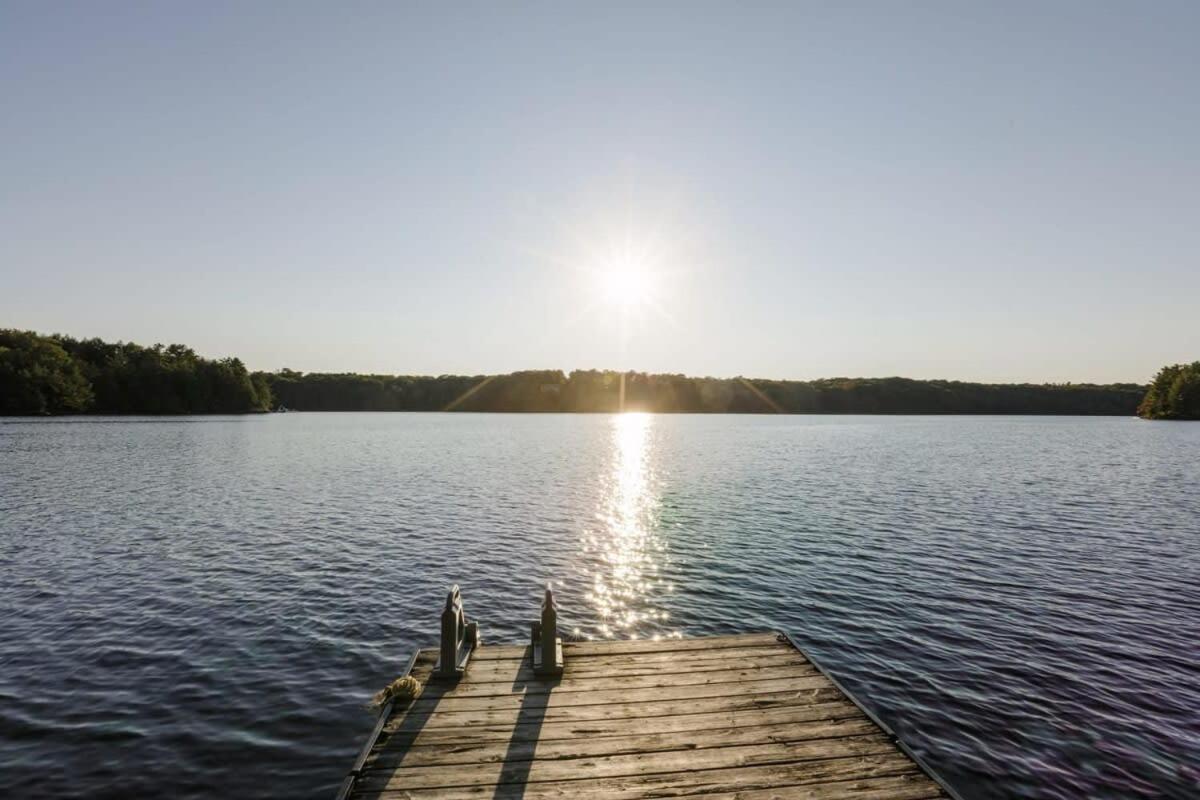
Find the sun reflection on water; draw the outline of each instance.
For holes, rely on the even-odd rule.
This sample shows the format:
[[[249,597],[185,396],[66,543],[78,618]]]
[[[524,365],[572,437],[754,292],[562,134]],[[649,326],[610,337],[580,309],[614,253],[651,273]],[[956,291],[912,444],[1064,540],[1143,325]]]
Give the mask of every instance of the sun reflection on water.
[[[610,468],[601,476],[602,490],[593,525],[584,531],[583,548],[590,572],[590,588],[585,596],[597,612],[594,630],[578,629],[576,633],[586,638],[648,638],[680,637],[682,632],[670,629],[669,613],[660,607],[663,597],[671,593],[675,587],[661,575],[670,555],[658,528],[659,486],[652,459],[653,439],[653,416],[642,413],[626,413],[613,416]]]

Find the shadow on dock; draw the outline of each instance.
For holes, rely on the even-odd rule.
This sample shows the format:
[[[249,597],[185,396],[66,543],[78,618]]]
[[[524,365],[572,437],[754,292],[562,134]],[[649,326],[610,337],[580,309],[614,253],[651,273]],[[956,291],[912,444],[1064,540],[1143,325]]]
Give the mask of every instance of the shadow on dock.
[[[556,612],[549,589],[540,622],[531,624],[531,645],[495,645],[478,651],[477,625],[466,621],[456,587],[451,589],[443,619],[443,648],[415,653],[404,672],[426,685],[417,699],[384,707],[372,735],[343,783],[338,800],[396,798],[455,800],[597,797],[620,800],[683,796],[940,799],[957,798],[908,748],[786,635],[773,631],[672,640],[582,642],[562,646],[556,634]]]
[[[392,775],[404,765],[404,759],[409,754],[411,745],[416,741],[428,722],[432,719],[442,698],[455,690],[457,683],[429,682],[418,698],[394,706],[391,713],[393,718],[403,714],[400,724],[380,738],[379,745],[386,750],[390,760],[395,759],[391,767]],[[420,709],[413,711],[414,705]]]
[[[512,685],[512,693],[522,695],[521,706],[516,718],[505,755],[504,762],[493,795],[494,800],[520,800],[524,797],[526,787],[553,690],[561,681],[560,677],[541,677],[521,678],[521,669]],[[522,660],[532,664],[532,647],[528,647]],[[530,693],[529,689],[534,687],[545,690]]]

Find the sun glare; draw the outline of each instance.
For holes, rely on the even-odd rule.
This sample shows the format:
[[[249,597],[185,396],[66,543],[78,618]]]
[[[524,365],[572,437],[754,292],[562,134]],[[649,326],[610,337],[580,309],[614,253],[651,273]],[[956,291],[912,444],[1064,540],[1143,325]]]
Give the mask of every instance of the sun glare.
[[[662,324],[674,324],[669,304],[677,300],[676,282],[679,274],[679,244],[670,232],[656,228],[640,229],[627,220],[624,229],[599,225],[587,228],[572,237],[574,252],[555,260],[576,274],[581,295],[580,315],[599,320],[603,336],[611,335],[620,348],[621,358],[626,358],[632,338],[656,329]]]
[[[640,306],[649,301],[652,293],[652,287],[649,274],[637,265],[626,263],[615,263],[601,274],[601,289],[605,299],[609,302],[622,307]]]

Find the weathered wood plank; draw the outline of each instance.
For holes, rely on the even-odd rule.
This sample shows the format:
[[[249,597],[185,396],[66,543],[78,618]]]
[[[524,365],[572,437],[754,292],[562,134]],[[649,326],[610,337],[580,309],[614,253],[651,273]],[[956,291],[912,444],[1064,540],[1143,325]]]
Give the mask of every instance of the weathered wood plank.
[[[486,643],[486,633],[484,634],[484,643],[472,656],[472,665],[477,661],[504,660],[513,660],[528,659],[529,645],[490,645]]]
[[[564,657],[571,655],[582,656],[598,654],[609,655],[632,653],[657,653],[720,650],[718,649],[777,645],[787,647],[786,643],[781,645],[775,633],[758,633],[707,637],[692,639],[600,640],[581,642],[563,642]],[[499,660],[527,658],[529,647],[525,645],[489,645],[485,642],[472,657],[472,661]]]
[[[577,656],[566,664],[564,677],[609,676],[655,674],[678,674],[697,671],[713,671],[726,669],[751,668],[811,663],[792,648],[767,647],[725,649],[709,654],[693,650],[682,654],[686,658],[674,658],[669,654],[649,654],[645,657],[629,654],[610,657],[598,656]],[[532,680],[536,677],[527,659],[523,661],[509,660],[494,660],[470,665],[467,678],[471,683],[503,681]]]
[[[692,769],[608,778],[577,779],[519,784],[479,785],[454,787],[365,789],[364,796],[383,800],[440,798],[444,800],[477,800],[484,797],[505,800],[640,800],[644,798],[660,798],[773,790],[782,787],[808,786],[919,774],[919,770],[910,759],[898,752],[755,766],[707,769]],[[791,797],[782,792],[779,797]]]
[[[562,760],[630,754],[645,754],[675,750],[695,751],[720,747],[760,744],[764,742],[780,743],[857,736],[878,733],[877,727],[864,717],[802,723],[792,722],[700,730],[605,737],[580,737],[554,740],[528,739],[517,741],[396,748],[388,748],[366,763],[366,769],[404,769],[427,766],[481,764],[530,760]]]
[[[637,670],[639,674],[652,672],[671,673],[707,668],[720,669],[720,662],[729,661],[750,664],[766,659],[779,660],[784,663],[809,663],[805,657],[789,645],[774,642],[741,647],[726,647],[709,650],[695,649],[660,652],[613,652],[605,651],[573,653],[573,658],[565,664],[567,671],[582,674],[618,672],[628,675],[627,670]],[[529,667],[529,647],[489,647],[485,645],[474,652],[465,680],[471,681],[515,679],[532,676],[532,669],[527,675],[522,672]],[[419,651],[413,674],[428,679],[438,654],[430,648]],[[613,646],[628,644],[646,644],[637,642],[612,642]],[[574,645],[568,642],[566,649]]]
[[[644,701],[633,703],[613,703],[602,705],[572,706],[551,706],[545,710],[544,722],[575,722],[622,719],[645,717],[803,706],[843,699],[843,694],[830,684],[816,689],[778,691],[712,698],[706,699],[701,707],[693,700]],[[454,711],[444,708],[431,715],[428,711],[409,712],[405,717],[423,717],[426,727],[460,727],[482,725],[513,725],[515,718],[514,709],[482,710],[473,709]],[[395,727],[390,722],[386,730]]]
[[[895,747],[888,737],[878,733],[848,737],[794,742],[771,742],[706,749],[701,751],[683,750],[562,760],[541,760],[465,765],[450,769],[439,767],[415,767],[395,770],[387,769],[368,770],[359,778],[363,791],[405,788],[409,789],[463,786],[492,786],[509,783],[528,784],[541,782],[636,776],[667,772],[763,765],[774,765],[805,761],[887,754],[895,752]]]
[[[734,658],[759,655],[786,654],[803,657],[801,653],[786,643],[774,642],[716,648],[649,652],[621,652],[605,650],[597,650],[593,652],[573,652],[576,663],[601,663],[605,662],[622,663],[635,662],[639,663],[686,662],[693,660],[708,660]]]
[[[457,699],[474,697],[549,694],[549,693],[630,691],[637,689],[660,689],[673,687],[812,677],[820,674],[811,664],[803,663],[756,668],[743,668],[674,673],[664,675],[655,673],[629,676],[617,674],[607,676],[591,675],[577,677],[572,674],[550,680],[534,676],[528,680],[486,681],[473,680],[465,681],[455,688],[452,696]]]
[[[728,791],[698,794],[682,794],[688,787],[674,785],[672,795],[666,795],[662,789],[650,790],[635,797],[687,796],[695,800],[934,800],[945,797],[939,786],[921,772],[902,774],[856,780],[831,781],[813,784],[780,785],[769,789]],[[369,795],[367,797],[390,800],[401,797],[417,800],[433,796],[438,790],[416,790],[411,793],[386,792]],[[469,789],[454,789],[448,794],[437,794],[450,800],[456,797],[484,797],[473,787]],[[577,790],[571,796],[585,800],[592,798],[607,798],[614,795]],[[518,798],[516,794],[501,788],[498,793],[500,797]],[[471,794],[458,794],[461,792],[475,792]]]
[[[941,787],[921,772],[888,777],[823,783],[814,785],[783,786],[770,789],[732,792],[708,793],[692,796],[697,800],[931,800],[945,797]]]
[[[564,643],[564,656],[598,654],[611,655],[625,653],[678,652],[695,650],[708,651],[729,648],[776,644],[786,646],[778,641],[778,633],[757,633],[695,638],[651,640],[613,640]]]
[[[696,639],[586,642],[564,644],[566,673],[552,682],[532,676],[527,646],[484,646],[477,651],[464,678],[458,683],[429,682],[420,698],[394,711],[354,783],[354,796],[396,800],[483,798],[504,800],[628,800],[685,796],[700,800],[841,800],[927,800],[944,797],[940,787],[797,650],[771,633]],[[419,654],[411,674],[426,683],[438,653],[429,649]]]
[[[592,657],[576,657],[567,669],[571,677],[653,674],[680,674],[689,672],[787,665],[811,665],[809,661],[799,654],[764,648],[749,650],[737,651],[743,654],[736,657],[727,657],[719,653],[703,659],[695,657],[701,654],[691,653],[689,659],[641,659],[631,655],[610,658]],[[516,662],[490,662],[472,676],[471,681],[502,680],[521,677],[527,665]]]
[[[822,674],[813,674],[767,680],[745,680],[737,682],[674,686],[621,690],[557,692],[487,696],[458,696],[454,690],[442,691],[436,684],[427,688],[412,705],[412,712],[446,711],[523,709],[563,707],[574,705],[590,705],[629,702],[683,699],[701,700],[707,698],[784,691],[799,691],[829,687],[833,684]]]
[[[622,717],[594,720],[514,724],[514,717],[498,724],[431,727],[416,718],[407,728],[402,721],[394,720],[389,727],[388,748],[417,747],[428,745],[456,745],[499,741],[512,742],[652,734],[787,723],[798,723],[863,717],[861,710],[848,701],[835,700],[828,702],[707,713],[686,713],[668,716]]]

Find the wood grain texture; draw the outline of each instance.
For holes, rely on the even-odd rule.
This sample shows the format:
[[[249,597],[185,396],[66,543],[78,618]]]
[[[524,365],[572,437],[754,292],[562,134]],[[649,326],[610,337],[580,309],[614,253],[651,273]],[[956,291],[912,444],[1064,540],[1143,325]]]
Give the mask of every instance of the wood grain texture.
[[[548,707],[539,722],[575,722],[628,719],[644,717],[691,714],[703,710],[715,712],[774,708],[822,703],[843,698],[842,693],[830,684],[824,687],[799,691],[791,690],[710,698],[706,699],[702,709],[698,709],[695,700],[646,701],[633,703],[615,703],[603,705]],[[447,727],[462,728],[473,725],[504,724],[511,726],[517,723],[512,709],[451,711],[447,709],[436,709],[432,711],[412,712],[396,718],[386,729],[390,731],[410,720],[421,720],[424,727]]]
[[[571,721],[515,725],[510,721],[504,723],[438,727],[425,726],[412,733],[403,732],[403,723],[394,720],[389,730],[395,745],[405,744],[410,747],[436,744],[457,745],[496,741],[537,741],[678,732],[788,723],[800,723],[841,719],[861,716],[861,711],[851,703],[834,699],[828,702],[772,706],[759,709],[673,714],[641,717],[623,716],[606,719]]]
[[[525,760],[559,760],[680,750],[691,752],[704,749],[756,744],[763,742],[783,743],[815,739],[839,738],[877,733],[875,726],[867,720],[853,718],[815,721],[804,723],[789,722],[727,728],[720,727],[708,729],[565,739],[525,739],[516,741],[447,744],[418,742],[405,749],[395,748],[367,760],[368,769],[391,769],[444,764],[470,764]]]
[[[814,800],[925,800],[945,796],[935,782],[802,654],[772,633],[654,641],[565,643],[563,676],[546,680],[531,674],[528,646],[482,646],[473,657],[465,678],[458,682],[428,682],[437,653],[422,651],[411,673],[427,685],[418,699],[395,706],[354,784],[353,797],[419,800],[426,798],[551,798],[628,800],[650,797],[688,797],[728,800],[807,798]]]
[[[767,766],[657,773],[648,775],[592,780],[575,780],[517,785],[441,787],[429,790],[405,789],[363,792],[363,796],[422,800],[436,797],[448,800],[474,800],[478,798],[580,800],[638,800],[652,798],[723,795],[739,797],[750,792],[767,792],[769,796],[784,798],[802,796],[797,789],[897,776],[923,777],[913,763],[901,753],[873,756],[833,759]],[[926,797],[943,797],[940,793]]]
[[[610,656],[577,656],[565,664],[564,677],[657,675],[798,664],[802,665],[810,663],[798,652],[780,652],[777,646],[767,648],[761,647],[731,648],[710,653],[695,651],[676,653],[622,654]],[[527,658],[523,660],[491,660],[471,665],[471,683],[492,681],[531,680],[535,678]]]
[[[482,681],[472,674],[472,680],[459,685],[454,692],[455,699],[474,697],[505,696],[577,692],[629,692],[636,689],[666,689],[689,686],[768,681],[783,678],[808,678],[820,675],[815,668],[805,663],[784,664],[747,668],[727,663],[725,669],[703,670],[664,674],[645,674],[628,676],[620,673],[578,675],[564,671],[564,675],[556,681],[548,681],[529,676],[516,676],[508,680],[489,680],[487,674]]]

